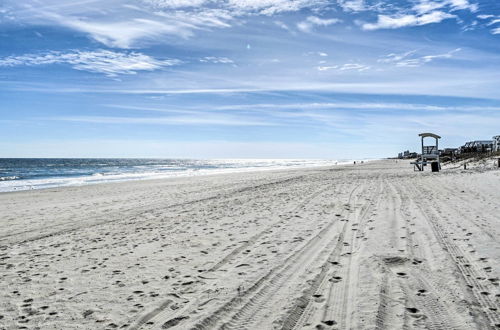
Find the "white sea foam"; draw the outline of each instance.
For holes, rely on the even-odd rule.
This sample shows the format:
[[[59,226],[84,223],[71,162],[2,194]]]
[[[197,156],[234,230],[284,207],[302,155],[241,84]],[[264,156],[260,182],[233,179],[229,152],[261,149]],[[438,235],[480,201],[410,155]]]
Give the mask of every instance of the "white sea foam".
[[[232,173],[254,171],[261,171],[294,168],[296,168],[339,165],[344,164],[352,164],[353,160],[334,161],[336,160],[310,160],[288,159],[222,159],[218,160],[198,160],[200,167],[211,167],[209,168],[190,168],[174,165],[162,165],[144,166],[136,167],[142,171],[127,173],[95,173],[90,175],[65,177],[57,177],[38,179],[14,180],[15,179],[0,181],[0,192],[5,192],[59,187],[66,186],[75,186],[100,183],[126,181],[135,180],[156,179],[195,176],[228,173]]]
[[[16,180],[20,178],[17,176],[3,176],[5,177],[0,177],[0,181],[5,181]]]

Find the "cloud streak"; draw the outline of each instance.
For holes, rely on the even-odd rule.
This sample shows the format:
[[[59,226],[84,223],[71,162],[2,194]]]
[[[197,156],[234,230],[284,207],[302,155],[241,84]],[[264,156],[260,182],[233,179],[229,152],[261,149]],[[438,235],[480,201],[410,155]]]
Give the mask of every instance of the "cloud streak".
[[[346,63],[342,65],[321,66],[316,67],[320,71],[327,71],[331,70],[344,71],[356,71],[361,72],[372,69],[371,68],[371,67],[367,65],[356,63]]]
[[[89,1],[61,4],[54,0],[48,0],[42,5],[38,2],[29,0],[23,4],[10,0],[6,0],[8,5],[10,19],[36,24],[59,25],[88,34],[92,39],[109,47],[120,48],[139,48],[145,44],[154,42],[162,37],[167,36],[174,38],[190,38],[197,31],[232,27],[233,23],[250,16],[261,15],[269,16],[286,12],[293,12],[308,8],[319,8],[327,3],[323,0],[215,0],[211,1],[203,0],[140,0],[133,2],[110,0],[105,2]],[[307,24],[312,26],[329,24],[329,20],[323,20],[319,18],[313,18]],[[93,4],[94,9],[89,9],[89,2]]]
[[[308,16],[307,19],[297,24],[297,28],[303,32],[310,32],[316,27],[327,26],[341,22],[341,20],[335,18],[329,19],[325,19],[314,16]]]
[[[43,119],[55,121],[78,122],[101,124],[112,124],[157,125],[207,125],[230,126],[276,126],[278,123],[272,123],[261,120],[252,119],[241,117],[214,115],[199,114],[195,116],[183,116],[161,117],[128,117],[106,116],[74,116],[52,117],[45,118]]]
[[[426,63],[432,62],[436,59],[447,59],[452,58],[455,53],[461,51],[461,48],[458,48],[443,54],[432,55],[418,56],[419,57],[414,56],[416,50],[411,51],[400,54],[396,54],[392,53],[385,56],[385,57],[378,60],[379,63],[386,63],[393,64],[398,67],[418,67]]]
[[[366,23],[362,24],[362,29],[369,31],[381,29],[394,29],[406,27],[419,26],[436,23],[439,23],[447,19],[456,18],[456,16],[442,11],[434,11],[421,15],[414,15],[410,14],[404,15],[399,14],[394,16],[384,15],[378,15],[378,19],[376,23]]]
[[[29,54],[0,58],[0,67],[29,66],[60,64],[66,64],[71,65],[74,69],[79,70],[104,74],[108,76],[115,76],[121,74],[134,74],[140,71],[153,71],[182,63],[178,60],[174,59],[159,60],[144,54],[136,52],[125,52],[123,53],[106,50],[98,50],[96,51],[77,51],[65,53],[54,51],[43,54]]]
[[[478,4],[472,3],[467,0],[420,0],[420,2],[416,4],[413,8],[415,10],[420,14],[424,14],[433,11],[437,9],[441,9],[447,7],[452,11],[463,10],[468,10],[471,12],[476,12],[478,9]]]
[[[391,110],[414,111],[457,111],[461,112],[476,111],[500,111],[500,106],[486,106],[482,105],[472,106],[462,106],[440,105],[427,104],[401,103],[361,102],[312,102],[310,103],[277,103],[239,104],[217,107],[217,110],[266,110],[270,109],[291,110],[317,110],[340,109],[365,110]]]
[[[72,2],[62,4],[56,0],[47,0],[42,3],[32,0],[27,0],[21,3],[11,0],[5,0],[5,9],[1,9],[10,20],[36,25],[58,25],[85,33],[92,39],[109,47],[129,49],[138,48],[156,43],[160,40],[164,43],[174,39],[187,39],[193,37],[197,32],[229,28],[242,25],[255,16],[270,16],[301,11],[309,15],[298,22],[284,22],[281,17],[276,23],[282,28],[287,30],[294,25],[301,31],[308,33],[319,27],[325,27],[342,22],[339,18],[323,18],[339,9],[350,15],[356,15],[363,12],[369,12],[377,15],[377,22],[355,21],[364,30],[394,29],[439,23],[445,20],[456,18],[460,23],[459,13],[465,11],[475,13],[479,6],[469,0],[416,0],[408,4],[397,4],[386,1],[338,0],[334,4],[326,0],[138,0],[130,1],[110,0],[103,2],[92,0]],[[497,33],[495,28],[491,33]]]

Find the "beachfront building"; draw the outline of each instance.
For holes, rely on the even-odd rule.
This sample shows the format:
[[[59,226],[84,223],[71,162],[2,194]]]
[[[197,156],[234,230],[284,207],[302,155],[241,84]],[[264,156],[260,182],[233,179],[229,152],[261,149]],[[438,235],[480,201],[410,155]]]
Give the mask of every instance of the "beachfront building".
[[[440,150],[440,155],[445,156],[452,156],[456,154],[458,152],[458,148],[446,148],[442,150]]]
[[[460,148],[461,153],[481,153],[490,152],[494,150],[494,140],[475,140],[477,141],[472,141],[465,143],[465,145]]]
[[[441,159],[444,161],[454,160],[459,152],[459,149],[457,148],[446,148],[444,149],[439,151]]]
[[[474,141],[468,141],[470,142],[466,142],[463,146],[460,147],[460,153],[468,153],[472,152],[472,151],[471,147]]]
[[[472,148],[473,148],[474,152],[483,153],[487,152],[491,152],[493,148],[493,140],[482,140],[478,141],[474,141]]]
[[[498,135],[493,137],[493,152],[500,152],[500,135]]]
[[[411,152],[408,150],[405,151],[398,154],[398,156],[399,159],[411,159],[419,157],[417,156],[419,155],[415,152]]]

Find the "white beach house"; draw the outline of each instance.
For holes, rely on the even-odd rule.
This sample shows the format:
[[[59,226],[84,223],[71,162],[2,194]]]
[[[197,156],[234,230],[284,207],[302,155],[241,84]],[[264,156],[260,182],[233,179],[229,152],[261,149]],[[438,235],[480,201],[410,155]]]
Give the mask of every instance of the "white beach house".
[[[499,152],[500,150],[500,135],[498,135],[493,137],[493,148],[492,148],[494,152]]]

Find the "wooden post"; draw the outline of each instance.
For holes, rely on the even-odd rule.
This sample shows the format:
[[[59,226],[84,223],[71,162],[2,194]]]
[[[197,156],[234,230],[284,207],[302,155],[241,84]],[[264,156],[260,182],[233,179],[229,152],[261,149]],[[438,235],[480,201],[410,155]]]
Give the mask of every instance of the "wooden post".
[[[439,172],[439,162],[435,161],[434,160],[431,164],[431,168],[432,172]]]
[[[421,167],[420,171],[423,171],[424,169],[424,138],[422,135],[421,140],[421,144],[422,148],[421,155]]]
[[[437,160],[438,172],[440,168],[440,158],[438,144],[438,140],[439,139],[435,138],[436,142],[436,148],[437,156]]]

